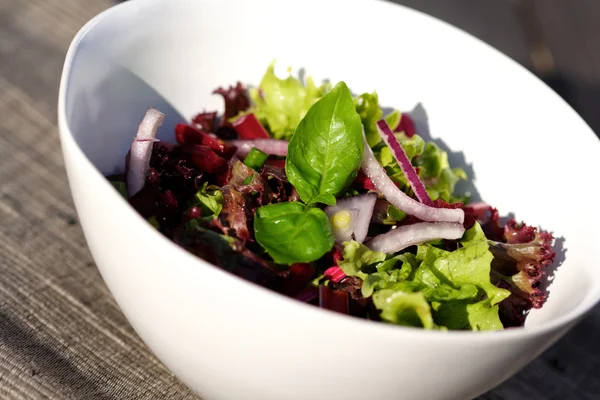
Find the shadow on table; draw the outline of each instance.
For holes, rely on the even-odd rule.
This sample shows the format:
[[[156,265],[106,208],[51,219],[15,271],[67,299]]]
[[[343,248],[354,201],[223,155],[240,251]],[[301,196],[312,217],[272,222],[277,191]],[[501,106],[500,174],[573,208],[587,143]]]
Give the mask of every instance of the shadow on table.
[[[42,343],[27,330],[13,322],[7,315],[0,311],[0,343],[8,352],[10,358],[11,354],[16,358],[26,358],[26,362],[19,364],[31,366],[29,373],[31,380],[35,381],[35,376],[39,374],[44,376],[44,379],[50,379],[61,384],[61,386],[70,388],[75,398],[82,399],[111,400],[103,393],[103,389],[99,387],[85,375],[81,373],[75,365],[61,355],[48,344]]]
[[[558,94],[572,107],[573,107],[592,129],[600,139],[600,113],[598,113],[598,104],[600,104],[600,85],[591,84],[582,80],[574,76],[564,76],[559,73],[549,76],[540,76],[538,77]]]

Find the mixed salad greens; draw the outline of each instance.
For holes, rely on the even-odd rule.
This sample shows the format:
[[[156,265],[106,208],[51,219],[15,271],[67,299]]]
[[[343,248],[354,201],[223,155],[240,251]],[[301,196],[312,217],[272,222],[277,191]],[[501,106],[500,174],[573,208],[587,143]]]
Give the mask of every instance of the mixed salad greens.
[[[353,96],[345,83],[316,85],[310,77],[304,82],[290,75],[284,80],[276,76],[272,63],[257,88],[246,89],[242,84],[216,90],[225,100],[224,116],[211,111],[200,113],[189,123],[176,125],[173,145],[154,139],[165,115],[151,107],[142,121],[126,159],[124,175],[108,177],[132,206],[163,234],[191,252],[228,271],[283,294],[320,307],[363,318],[414,327],[441,330],[496,330],[523,325],[529,309],[542,307],[546,297],[539,286],[546,269],[553,262],[552,235],[511,219],[502,223],[497,210],[483,203],[470,204],[468,194],[455,194],[456,183],[468,178],[462,169],[449,166],[447,153],[419,136],[409,116],[396,110],[384,116],[376,92]]]

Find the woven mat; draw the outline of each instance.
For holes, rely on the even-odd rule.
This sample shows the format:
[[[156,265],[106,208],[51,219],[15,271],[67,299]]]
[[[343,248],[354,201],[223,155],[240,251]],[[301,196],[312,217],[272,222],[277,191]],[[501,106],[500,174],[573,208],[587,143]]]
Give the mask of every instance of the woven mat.
[[[0,399],[88,399],[111,400],[134,399],[199,399],[176,378],[154,357],[128,324],[103,282],[86,246],[70,195],[59,145],[56,124],[56,104],[58,83],[66,49],[77,30],[91,17],[112,4],[110,0],[0,0]],[[516,376],[481,399],[595,399],[600,390],[600,308],[561,341]],[[526,64],[526,54],[518,36],[494,28],[511,26],[510,15],[499,10],[493,13],[471,1],[438,1],[410,2],[472,31]],[[498,0],[495,7],[506,7],[505,2]]]

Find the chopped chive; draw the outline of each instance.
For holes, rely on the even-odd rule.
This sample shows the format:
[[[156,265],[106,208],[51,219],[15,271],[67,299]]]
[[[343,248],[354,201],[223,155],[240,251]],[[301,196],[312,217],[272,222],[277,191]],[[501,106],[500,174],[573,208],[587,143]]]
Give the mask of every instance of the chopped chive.
[[[268,157],[268,155],[262,151],[256,148],[252,148],[244,160],[244,164],[249,167],[257,170],[261,168],[264,164]]]

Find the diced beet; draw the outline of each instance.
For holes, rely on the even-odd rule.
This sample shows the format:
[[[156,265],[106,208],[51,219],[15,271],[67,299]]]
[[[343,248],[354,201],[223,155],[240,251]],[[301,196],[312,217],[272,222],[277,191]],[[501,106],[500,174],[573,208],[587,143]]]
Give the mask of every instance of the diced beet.
[[[157,186],[160,182],[160,175],[158,171],[154,168],[150,167],[148,170],[146,177],[146,184],[151,184],[149,185]]]
[[[200,207],[194,206],[189,209],[186,214],[187,214],[187,218],[191,220],[192,219],[200,218],[202,215],[202,211]]]
[[[225,170],[227,165],[227,160],[219,156],[214,150],[207,146],[203,145],[183,145],[181,151],[190,155],[194,165],[200,172],[215,173],[221,172]]]
[[[344,314],[349,314],[349,299],[348,292],[339,290],[332,289],[322,284],[319,288],[319,306],[326,309]]]
[[[192,125],[198,129],[202,130],[206,132],[215,132],[215,124],[216,120],[217,112],[204,112],[196,115],[192,120]]]
[[[157,202],[158,208],[157,214],[162,217],[176,217],[179,213],[179,204],[174,194],[171,190],[168,190],[159,194]]]
[[[376,190],[371,180],[361,171],[359,171],[357,176],[353,184],[355,187],[368,190]]]
[[[176,127],[175,131],[177,140],[180,144],[191,145],[203,145],[208,147],[215,151],[219,155],[229,159],[235,152],[235,147],[196,128],[189,125],[180,123]]]
[[[452,203],[445,202],[444,200],[437,198],[434,202],[435,206],[439,208],[443,208],[452,209],[462,208],[463,204],[462,202]]]
[[[270,138],[268,133],[258,120],[254,114],[248,114],[239,118],[233,122],[233,127],[236,131],[240,138],[248,140],[257,139],[266,139]]]
[[[233,165],[233,161],[231,161],[224,170],[216,174],[215,174],[214,178],[215,182],[218,186],[222,187],[229,183],[232,178]]]
[[[312,279],[314,274],[314,270],[310,263],[295,263],[290,266],[289,270],[289,274],[286,280],[284,288],[285,293],[293,296],[297,294],[309,285]]]
[[[407,137],[411,138],[412,137],[416,134],[415,126],[413,121],[409,115],[405,113],[402,113],[400,122],[398,126],[395,130],[395,132],[401,132],[403,131]]]
[[[267,159],[265,163],[265,165],[267,165],[278,168],[283,169],[285,169],[285,164],[286,160],[282,159]]]

